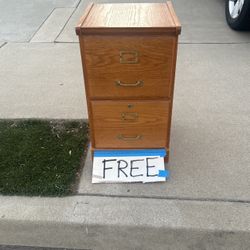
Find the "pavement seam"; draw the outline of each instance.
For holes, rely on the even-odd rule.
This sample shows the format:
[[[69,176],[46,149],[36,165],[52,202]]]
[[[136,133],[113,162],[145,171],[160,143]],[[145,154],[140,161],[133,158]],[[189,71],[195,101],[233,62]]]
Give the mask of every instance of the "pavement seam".
[[[76,9],[76,7],[77,9],[79,5],[82,0],[78,0],[78,2],[73,6],[72,7]]]
[[[47,20],[52,14],[55,10],[57,8],[53,8],[53,9],[41,24],[37,29],[33,35],[32,36],[27,43],[31,43],[31,41],[41,28]]]
[[[181,45],[183,44],[184,45],[193,45],[191,44],[198,45],[204,45],[202,44],[207,45],[235,45],[250,44],[250,42],[246,42],[236,43],[233,42],[229,43],[225,43],[221,42],[221,43],[216,42],[212,43],[214,42],[208,43],[197,43],[199,42],[195,43],[197,42],[190,43],[182,42],[177,43]],[[63,41],[55,41],[55,43],[60,43],[65,44],[70,43],[74,44],[78,44],[79,42]]]
[[[58,38],[62,33],[69,21],[76,11],[79,6],[81,2],[81,0],[80,0],[77,5],[76,5],[74,10],[71,14],[66,22],[59,33],[56,37],[54,41],[55,43]]]
[[[132,196],[126,195],[109,195],[105,194],[89,193],[78,193],[72,196],[82,196],[101,197],[120,198],[125,198],[144,199],[149,199],[164,200],[188,201],[207,202],[214,202],[231,203],[250,204],[250,200],[243,200],[229,199],[225,199],[207,198],[188,198],[190,197],[181,198],[174,196],[165,197],[149,196],[140,196],[136,195]]]
[[[204,45],[202,44],[207,45],[237,45],[250,44],[250,42],[235,43],[231,42],[233,43],[194,43],[196,42],[192,43],[180,42],[177,44],[182,45],[193,45],[191,44],[198,45]],[[65,44],[77,44],[80,42],[64,41],[56,41],[55,39],[54,43],[60,44],[58,43]],[[23,44],[30,43],[28,40],[28,42],[22,41],[24,42],[20,41],[10,41],[5,43],[19,44]],[[47,44],[45,43],[50,43],[50,44],[54,42],[36,42],[36,44],[42,43]],[[0,48],[4,46],[6,44],[3,44]],[[37,29],[37,31],[34,35],[39,31]],[[31,41],[33,37],[34,36],[32,36]]]
[[[188,45],[193,44],[202,45],[200,44],[209,45],[226,45],[237,44],[241,45],[242,44],[250,44],[250,42],[200,42],[202,43],[198,42],[191,42],[193,43],[185,42],[179,42],[179,44],[186,44]]]
[[[1,46],[0,44],[0,49],[4,47],[7,43],[8,42],[4,42]]]
[[[34,43],[43,42],[54,43],[56,39],[65,25],[65,22],[68,22],[68,18],[70,18],[75,9],[74,7],[68,8],[62,7],[64,8],[60,7],[59,8],[55,8],[51,14],[45,21],[41,27],[36,32],[30,41],[31,43],[36,42]]]
[[[234,43],[235,42],[229,43],[222,43],[224,42],[218,43],[219,42],[215,43],[217,42],[212,43],[214,42],[208,43],[197,43],[193,42],[193,43],[180,42],[177,44],[192,45],[192,44],[199,45],[204,45],[202,44],[207,45],[235,45],[233,44],[239,45],[246,44],[250,44],[250,42]],[[63,43],[61,44],[68,43],[73,43],[75,44],[80,42],[63,41],[55,41],[55,43]]]
[[[0,250],[5,250],[3,249],[8,250],[93,250],[91,249],[69,248],[52,247],[48,247],[34,246],[30,246],[12,245],[0,244]]]

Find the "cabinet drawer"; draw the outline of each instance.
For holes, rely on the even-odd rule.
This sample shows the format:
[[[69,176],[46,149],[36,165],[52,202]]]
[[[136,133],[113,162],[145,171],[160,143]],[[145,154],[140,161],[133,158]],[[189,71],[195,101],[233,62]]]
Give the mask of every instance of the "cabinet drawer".
[[[167,129],[161,128],[153,131],[153,129],[145,129],[141,127],[136,128],[128,130],[129,129],[121,129],[123,128],[109,130],[105,128],[101,129],[97,129],[95,132],[95,148],[104,148],[102,149],[108,148],[112,149],[113,148],[124,148],[128,149],[139,148],[162,148],[166,147]]]
[[[84,49],[85,75],[89,96],[99,98],[117,98],[124,97],[128,98],[145,97],[170,97],[172,92],[173,54],[175,48],[176,38],[169,36],[117,36],[99,36],[89,35],[80,39]]]
[[[95,147],[100,148],[150,148],[165,147],[168,140],[169,120],[170,105],[169,101],[92,101],[91,105],[93,124],[92,132],[94,137],[94,141]]]

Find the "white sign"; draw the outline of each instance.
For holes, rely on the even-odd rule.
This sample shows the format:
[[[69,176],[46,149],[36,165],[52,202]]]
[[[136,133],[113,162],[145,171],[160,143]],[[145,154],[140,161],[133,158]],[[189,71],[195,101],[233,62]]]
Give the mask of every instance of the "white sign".
[[[141,182],[145,183],[150,182],[159,182],[166,181],[167,173],[169,173],[165,170],[164,161],[164,157],[158,155],[152,156],[113,156],[107,155],[109,156],[102,156],[94,157],[93,164],[93,168],[92,183],[108,183],[131,182]]]

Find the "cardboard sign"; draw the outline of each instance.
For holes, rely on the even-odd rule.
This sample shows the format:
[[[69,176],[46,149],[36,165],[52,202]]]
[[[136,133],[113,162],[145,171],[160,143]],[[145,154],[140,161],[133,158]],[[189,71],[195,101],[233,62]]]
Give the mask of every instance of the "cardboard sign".
[[[151,150],[99,150],[94,152],[93,168],[92,183],[108,183],[131,182],[141,182],[145,183],[150,182],[160,182],[165,181],[168,176],[168,172],[165,168],[164,161],[164,157],[166,153],[165,149],[153,149]]]

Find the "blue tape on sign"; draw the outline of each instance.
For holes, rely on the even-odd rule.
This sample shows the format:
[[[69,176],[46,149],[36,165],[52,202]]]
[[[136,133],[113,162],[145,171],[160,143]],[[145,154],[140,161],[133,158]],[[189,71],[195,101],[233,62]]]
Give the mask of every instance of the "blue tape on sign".
[[[139,156],[158,156],[162,157],[166,156],[166,150],[164,149],[140,149],[138,150],[95,150],[94,153],[94,157],[115,157],[113,156],[120,157]]]
[[[158,177],[164,177],[168,178],[170,173],[168,170],[159,170]]]

